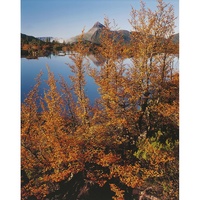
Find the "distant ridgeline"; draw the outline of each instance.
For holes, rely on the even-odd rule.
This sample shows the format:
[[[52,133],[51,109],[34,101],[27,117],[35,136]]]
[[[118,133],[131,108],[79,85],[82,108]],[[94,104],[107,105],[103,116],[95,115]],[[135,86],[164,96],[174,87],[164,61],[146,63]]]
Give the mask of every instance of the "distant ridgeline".
[[[21,33],[21,55],[22,57],[33,58],[42,57],[50,55],[52,52],[61,51],[66,51],[68,50],[66,46],[64,46],[64,43],[60,43],[59,41],[52,37],[39,37],[39,38],[31,36],[24,34]]]
[[[27,43],[28,44],[30,42],[40,42],[42,41],[37,38],[33,36],[29,36],[25,34],[22,34],[21,32],[21,43],[23,44]]]
[[[37,37],[31,36],[24,34],[21,33],[21,40],[24,42],[42,42],[40,41],[44,42],[48,42],[46,43],[50,42],[54,42],[63,43],[64,41],[65,40],[61,38],[51,37]]]
[[[88,41],[92,43],[99,44],[101,44],[100,39],[101,41],[101,36],[103,29],[107,28],[102,24],[100,22],[96,22],[91,29],[87,32],[83,34],[83,39],[84,41]],[[134,32],[130,32],[126,30],[118,30],[114,31],[110,31],[110,35],[112,38],[112,36],[116,38],[122,38],[124,42],[125,43],[129,43],[131,40],[131,35],[135,33]],[[82,35],[78,35],[69,39],[65,40],[66,44],[69,43],[76,43],[81,36]],[[172,35],[171,37],[174,43],[179,43],[179,33]]]
[[[90,30],[86,32],[82,35],[78,35],[69,39],[58,38],[50,37],[36,37],[30,36],[23,34],[21,34],[21,55],[24,56],[30,55],[34,54],[41,55],[54,51],[62,51],[73,50],[73,46],[77,43],[80,37],[82,36],[82,40],[85,44],[89,44],[92,51],[98,46],[101,45],[101,40],[103,32],[106,28],[104,25],[99,22],[96,22]],[[134,38],[134,36],[137,37],[141,35],[141,33],[135,32],[130,32],[126,30],[118,30],[114,31],[108,30],[110,37],[113,37],[117,41],[121,40],[124,44],[125,45],[130,45],[130,44],[135,41],[130,37]],[[177,52],[173,52],[178,55],[179,34],[178,32],[170,37],[169,37],[177,47]],[[166,39],[160,38],[159,39],[160,41],[164,40]]]

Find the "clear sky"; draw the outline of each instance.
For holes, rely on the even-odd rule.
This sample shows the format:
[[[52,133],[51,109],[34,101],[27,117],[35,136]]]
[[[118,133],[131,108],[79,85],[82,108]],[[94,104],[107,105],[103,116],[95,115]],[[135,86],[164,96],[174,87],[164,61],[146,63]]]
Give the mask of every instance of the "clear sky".
[[[119,29],[131,30],[131,27],[128,21],[130,18],[131,6],[138,9],[140,4],[138,0],[21,0],[21,32],[25,34],[30,35],[37,37],[44,36],[48,36],[65,38],[69,38],[76,35],[80,34],[83,28],[85,27],[85,31],[87,31],[93,26],[95,22],[99,21],[100,23],[104,23],[104,17],[107,16],[111,21],[114,19],[118,25]],[[175,15],[178,16],[179,6],[178,0],[165,0],[166,3],[171,3],[174,7]],[[154,10],[158,2],[155,0],[144,0],[146,6]],[[177,24],[178,26],[178,19]]]

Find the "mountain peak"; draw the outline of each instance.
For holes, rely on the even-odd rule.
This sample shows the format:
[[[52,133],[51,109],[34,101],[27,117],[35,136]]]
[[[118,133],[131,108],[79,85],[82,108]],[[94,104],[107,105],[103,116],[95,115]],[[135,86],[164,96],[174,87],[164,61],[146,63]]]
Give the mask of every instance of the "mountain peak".
[[[93,27],[94,28],[103,28],[105,26],[99,22],[96,22]]]

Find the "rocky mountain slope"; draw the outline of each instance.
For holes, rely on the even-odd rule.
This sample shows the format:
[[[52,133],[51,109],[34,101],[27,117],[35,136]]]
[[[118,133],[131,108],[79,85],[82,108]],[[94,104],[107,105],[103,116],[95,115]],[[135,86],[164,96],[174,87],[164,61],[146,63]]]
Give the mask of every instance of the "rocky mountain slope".
[[[83,34],[83,39],[86,41],[88,41],[92,43],[99,44],[100,44],[100,36],[102,32],[103,28],[105,28],[105,26],[99,22],[96,22],[92,28],[87,32]],[[111,34],[117,34],[119,36],[121,35],[123,38],[125,42],[131,41],[130,40],[130,32],[126,30],[121,30],[117,31],[111,31]],[[71,38],[67,40],[66,39],[66,43],[73,43],[77,42],[79,37],[81,36],[79,35],[76,36]]]
[[[96,22],[91,29],[83,34],[83,40],[95,44],[100,44],[100,37],[103,30],[104,27],[105,29],[105,26],[99,22]],[[78,35],[69,39],[58,38],[54,37],[39,37],[35,38],[31,36],[28,36],[33,38],[29,38],[30,40],[34,39],[38,39],[45,42],[51,42],[55,41],[61,43],[65,42],[67,44],[72,44],[78,42],[78,37],[79,39],[81,35]],[[122,37],[125,43],[126,43],[130,42],[131,38],[131,32],[130,32],[126,30],[119,30],[115,31],[111,31],[111,35],[115,36],[116,38],[121,37]],[[179,43],[179,33],[172,35],[171,37],[174,43]],[[26,35],[22,34],[21,38],[25,38]]]
[[[87,32],[83,34],[83,40],[88,41],[95,44],[100,44],[100,36],[102,32],[103,28],[105,28],[105,26],[99,22],[96,22],[92,28]],[[130,32],[126,30],[120,30],[116,31],[111,31],[111,35],[119,37],[122,37],[125,43],[126,43],[130,42],[131,38],[131,32]],[[77,35],[77,36],[71,38],[65,41],[65,42],[69,44],[76,43],[81,35]],[[172,40],[175,42],[173,43],[178,43],[179,41],[179,33],[172,35]]]

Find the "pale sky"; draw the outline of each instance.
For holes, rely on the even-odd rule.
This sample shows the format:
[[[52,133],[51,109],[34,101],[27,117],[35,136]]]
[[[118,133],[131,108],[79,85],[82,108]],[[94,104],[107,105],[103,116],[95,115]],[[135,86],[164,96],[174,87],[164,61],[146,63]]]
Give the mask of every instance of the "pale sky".
[[[130,19],[131,5],[138,10],[140,5],[140,0],[74,0],[21,0],[21,33],[37,37],[48,36],[65,38],[69,38],[79,34],[85,26],[85,31],[87,31],[93,26],[95,22],[99,21],[100,23],[104,23],[104,17],[107,16],[111,22],[114,18],[120,29],[131,30],[131,27],[128,21]],[[179,0],[165,0],[166,3],[170,3],[174,6],[175,16],[179,15]],[[146,6],[154,10],[156,8],[157,2],[156,0],[144,0]],[[178,20],[176,20],[176,24],[178,27]],[[175,32],[178,32],[178,28],[176,28]]]

